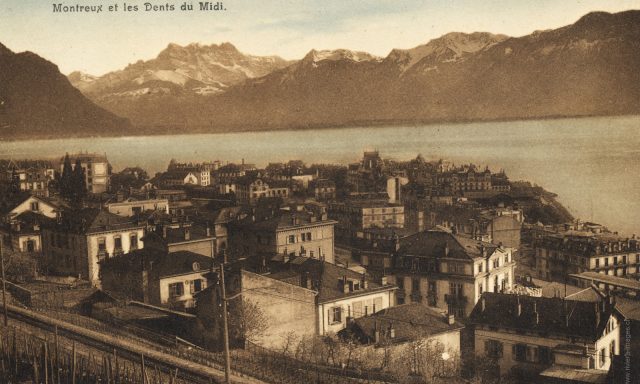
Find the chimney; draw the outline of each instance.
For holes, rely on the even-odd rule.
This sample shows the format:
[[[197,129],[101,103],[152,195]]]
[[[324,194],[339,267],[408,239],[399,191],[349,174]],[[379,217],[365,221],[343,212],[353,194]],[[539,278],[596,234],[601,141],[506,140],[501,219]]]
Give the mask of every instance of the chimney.
[[[167,227],[168,226],[164,225],[162,227],[162,237],[166,239],[167,237]]]
[[[380,283],[383,287],[384,286],[388,284],[388,280],[387,276],[381,276],[380,279]]]
[[[540,321],[539,317],[539,313],[536,311],[535,313],[534,311],[535,324],[538,325],[539,325],[539,321]]]
[[[362,276],[362,288],[364,289],[368,289],[368,282],[366,278],[366,275],[363,271]]]
[[[449,314],[448,316],[447,314],[447,324],[450,325],[454,325],[455,321],[455,316],[453,314]]]
[[[209,224],[207,221],[206,230],[206,236],[209,237],[211,236],[211,229]]]
[[[389,328],[389,336],[391,339],[395,338],[395,328],[393,326],[393,322],[391,322]]]
[[[481,311],[484,312],[486,308],[486,302],[485,298],[481,298]]]
[[[450,256],[449,255],[449,247],[447,242],[445,242],[444,255],[446,257]]]
[[[522,312],[522,306],[518,297],[517,302],[517,315],[518,317],[521,316]]]
[[[189,240],[191,239],[190,234],[190,228],[188,227],[184,227],[184,238],[185,240]]]

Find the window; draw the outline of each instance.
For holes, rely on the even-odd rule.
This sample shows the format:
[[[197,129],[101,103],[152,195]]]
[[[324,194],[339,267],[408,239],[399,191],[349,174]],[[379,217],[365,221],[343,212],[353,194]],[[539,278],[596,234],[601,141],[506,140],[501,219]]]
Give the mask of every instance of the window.
[[[609,354],[613,360],[613,356],[615,355],[615,340],[612,340],[609,349]]]
[[[605,365],[606,361],[606,352],[605,348],[603,348],[600,350],[599,357],[600,363],[600,367],[602,367]]]
[[[412,281],[412,292],[416,292],[419,293],[420,289],[420,279],[418,278],[413,278]]]
[[[428,290],[429,294],[435,295],[437,292],[437,286],[435,281],[429,281],[428,286]]]
[[[513,360],[522,362],[527,360],[527,346],[524,344],[514,344],[512,348]]]
[[[296,239],[295,235],[289,235],[288,239],[288,243],[291,244],[295,243],[297,241],[295,241]]]
[[[184,287],[183,283],[171,283],[173,284],[169,284],[169,293],[170,297],[174,297],[173,298],[181,296],[184,294]]]
[[[600,267],[600,259],[596,259],[595,262],[595,267],[598,268]]]
[[[481,273],[483,272],[483,268],[484,264],[481,262],[478,266],[478,272]]]
[[[329,319],[331,324],[340,323],[342,322],[342,308],[340,307],[334,307],[328,311],[330,316]]]
[[[538,347],[538,357],[539,363],[544,364],[551,364],[552,362],[552,356],[550,348],[546,347]]]
[[[311,241],[311,232],[306,232],[308,233],[303,233],[302,235],[303,241]]]
[[[502,357],[503,353],[503,345],[501,342],[494,340],[486,340],[485,343],[485,352],[488,357],[497,358],[498,358]]]
[[[35,211],[35,212],[39,211],[39,202],[31,202],[31,211]]]
[[[201,291],[202,289],[202,279],[197,279],[190,282],[190,293],[193,294]]]
[[[137,249],[138,247],[138,237],[136,233],[132,233],[130,236],[130,249],[133,250]]]
[[[604,265],[607,266],[609,265],[609,261],[608,258],[604,258]]]
[[[462,274],[464,274],[464,264],[458,263],[450,263],[448,264],[449,268],[449,273]]]
[[[104,237],[100,237],[97,239],[98,249],[98,255],[100,259],[104,258],[106,255],[106,238]]]
[[[115,236],[114,239],[114,246],[116,250],[121,250],[122,248],[122,240],[120,236]]]
[[[458,296],[462,296],[463,292],[463,287],[462,283],[450,283],[449,288],[449,292],[451,295]]]

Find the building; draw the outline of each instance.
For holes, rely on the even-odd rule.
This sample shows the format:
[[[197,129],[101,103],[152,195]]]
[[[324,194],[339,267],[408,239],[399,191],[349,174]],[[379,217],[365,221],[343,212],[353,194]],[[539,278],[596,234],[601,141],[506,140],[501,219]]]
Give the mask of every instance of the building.
[[[145,224],[137,222],[130,218],[126,218],[95,208],[84,208],[79,210],[71,210],[58,212],[56,219],[51,220],[42,226],[42,237],[43,259],[44,265],[53,272],[73,275],[89,281],[94,285],[99,285],[99,262],[105,259],[130,252],[143,247],[141,240],[144,235]]]
[[[194,295],[203,290],[210,284],[208,278],[211,272],[213,262],[212,258],[187,251],[168,253],[154,249],[139,249],[123,255],[102,260],[100,264],[100,277],[102,289],[107,292],[129,299],[160,306],[182,310],[194,307]]]
[[[96,194],[106,192],[109,190],[111,172],[109,163],[107,159],[106,155],[87,153],[80,153],[76,154],[68,155],[73,169],[74,168],[78,160],[85,171],[85,179],[88,193]],[[64,163],[64,156],[60,161],[60,171],[62,174]]]
[[[46,198],[25,194],[3,201],[1,210],[2,218],[0,222],[0,235],[3,239],[4,245],[9,246],[11,250],[19,252],[39,252],[42,250],[41,229],[42,224],[52,218],[55,218],[57,213],[60,208],[59,204],[53,200]]]
[[[3,246],[7,246],[12,250],[17,252],[28,253],[39,252],[42,250],[40,230],[42,223],[48,220],[45,216],[35,212],[28,211],[18,215],[7,221],[0,224],[0,236],[2,236]]]
[[[328,204],[328,211],[329,217],[338,221],[336,228],[337,234],[340,241],[348,242],[355,237],[358,231],[371,228],[404,228],[404,206],[397,204],[390,204],[387,200],[373,199],[352,199],[344,201],[333,201]]]
[[[323,201],[332,200],[336,198],[336,186],[334,181],[329,179],[317,179],[309,182],[309,188],[313,193],[314,198],[319,201]]]
[[[156,211],[169,213],[169,201],[165,199],[146,199],[140,200],[133,198],[129,198],[120,202],[115,202],[104,204],[109,212],[120,216],[127,217],[133,216],[148,211]]]
[[[169,188],[178,186],[191,185],[200,185],[200,182],[198,178],[197,173],[187,170],[179,169],[175,169],[177,170],[168,171],[159,175],[151,181],[153,184],[160,188]]]
[[[389,281],[398,285],[397,304],[421,302],[433,307],[437,307],[459,318],[467,317],[483,292],[498,292],[510,290],[514,283],[514,274],[515,264],[511,251],[492,244],[453,234],[445,230],[436,229],[418,233],[398,240],[392,267],[388,271]]]
[[[238,203],[252,206],[256,204],[259,199],[263,198],[276,197],[286,199],[290,193],[290,189],[287,182],[272,180],[267,180],[255,175],[247,175],[238,179],[235,183],[235,192]]]
[[[230,224],[230,245],[233,249],[231,253],[243,257],[261,254],[282,254],[304,256],[311,258],[322,259],[333,264],[335,260],[334,249],[334,231],[335,221],[327,219],[326,214],[318,215],[312,212],[302,211],[280,213],[262,220],[253,216],[239,222]]]
[[[217,257],[216,237],[210,225],[195,224],[188,222],[181,223],[167,223],[159,224],[154,231],[148,231],[143,239],[145,248],[155,249],[170,253],[181,251],[187,251],[211,258]]]
[[[345,328],[350,320],[378,312],[394,305],[394,291],[398,288],[384,280],[375,281],[364,275],[322,260],[304,257],[295,257],[286,259],[279,265],[272,265],[269,277],[278,280],[318,292],[316,298],[316,334],[325,335],[338,332]]]
[[[389,307],[370,315],[355,319],[339,334],[344,338],[352,338],[358,341],[361,345],[382,357],[390,351],[396,356],[401,356],[407,344],[416,342],[431,346],[447,358],[460,356],[461,331],[465,326],[456,321],[454,315],[445,315],[421,303],[413,303]]]
[[[9,160],[0,162],[0,180],[8,183],[12,183],[16,186],[18,190],[28,192],[33,195],[41,197],[49,197],[49,182],[55,179],[55,169],[51,162],[39,160],[29,160],[19,161]]]
[[[578,301],[565,299],[514,295],[486,292],[482,297],[469,317],[469,322],[475,329],[475,356],[490,358],[498,364],[500,375],[513,374],[517,376],[527,376],[535,382],[542,382],[536,375],[542,373],[544,377],[559,377],[559,372],[578,371],[599,371],[601,375],[609,369],[613,356],[620,353],[620,328],[622,319],[611,299],[604,300],[600,302]]]
[[[626,238],[610,233],[600,233],[568,231],[570,232],[548,234],[537,240],[534,246],[535,252],[535,269],[539,277],[545,279],[564,279],[567,274],[579,274],[585,272],[595,272],[613,276],[633,278],[640,276],[640,242],[634,238]]]

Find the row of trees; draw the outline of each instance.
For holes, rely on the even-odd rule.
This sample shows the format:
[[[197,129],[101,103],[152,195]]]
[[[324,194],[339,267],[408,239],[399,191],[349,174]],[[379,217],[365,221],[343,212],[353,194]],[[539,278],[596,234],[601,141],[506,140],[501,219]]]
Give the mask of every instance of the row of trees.
[[[87,190],[85,170],[82,165],[79,159],[76,160],[75,164],[72,168],[70,157],[66,153],[64,160],[62,173],[59,180],[58,188],[62,197],[71,201],[78,202],[82,201],[87,196]]]

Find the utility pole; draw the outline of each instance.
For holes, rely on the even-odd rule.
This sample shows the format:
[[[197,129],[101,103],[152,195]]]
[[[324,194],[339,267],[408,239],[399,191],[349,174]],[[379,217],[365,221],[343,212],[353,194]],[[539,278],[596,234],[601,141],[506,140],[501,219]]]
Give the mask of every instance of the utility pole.
[[[229,349],[229,339],[228,322],[227,301],[225,284],[224,275],[224,263],[220,263],[220,281],[221,287],[222,305],[223,317],[224,339],[225,370],[225,384],[230,384],[230,379],[231,363]]]
[[[3,306],[4,316],[4,326],[7,327],[8,325],[8,317],[6,297],[6,293],[5,272],[5,264],[3,248],[3,240],[0,236],[0,264],[2,283]]]

